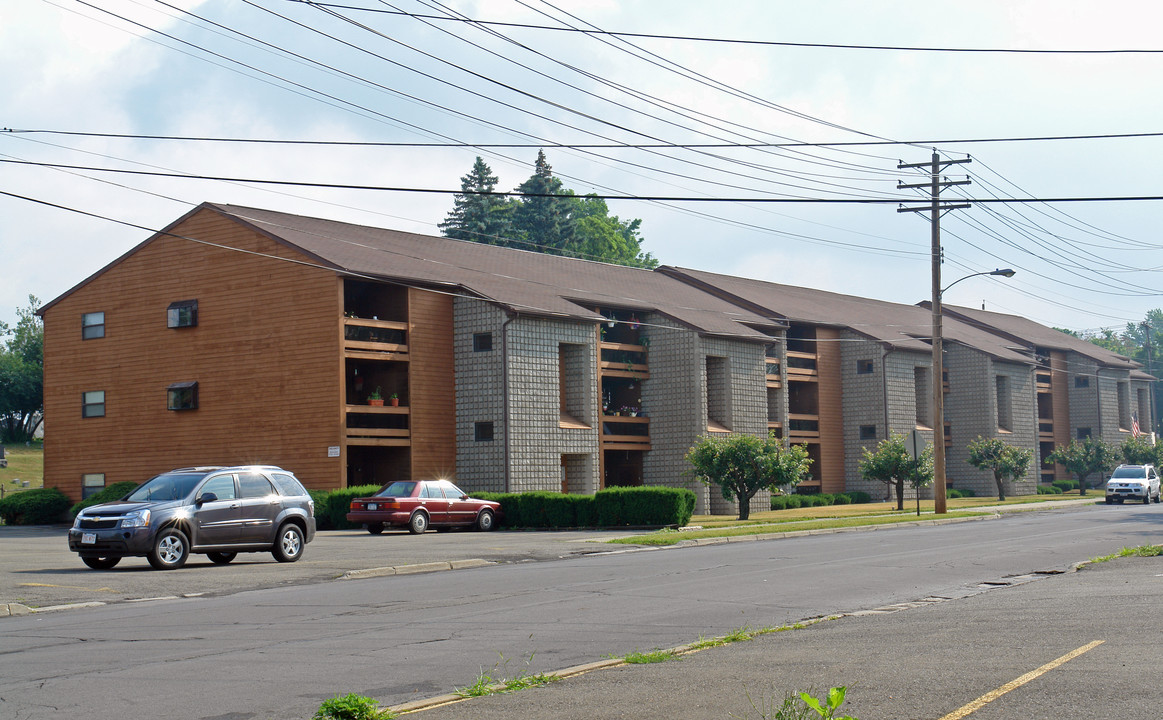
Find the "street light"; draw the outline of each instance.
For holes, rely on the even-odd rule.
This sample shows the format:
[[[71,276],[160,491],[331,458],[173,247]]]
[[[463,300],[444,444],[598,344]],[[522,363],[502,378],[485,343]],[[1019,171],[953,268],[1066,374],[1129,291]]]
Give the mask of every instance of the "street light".
[[[934,490],[935,514],[947,513],[946,492],[943,375],[943,348],[942,297],[947,290],[961,281],[974,277],[987,275],[1011,278],[1017,273],[1010,268],[974,273],[960,278],[941,290],[940,285],[939,264],[934,263],[932,311],[932,378]]]

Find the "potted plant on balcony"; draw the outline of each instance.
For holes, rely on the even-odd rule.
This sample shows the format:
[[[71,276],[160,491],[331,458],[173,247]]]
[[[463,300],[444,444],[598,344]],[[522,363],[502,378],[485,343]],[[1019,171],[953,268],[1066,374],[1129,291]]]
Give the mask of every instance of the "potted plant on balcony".
[[[367,397],[368,406],[383,406],[384,402],[381,393],[381,389],[378,385]]]
[[[399,397],[397,393],[393,393],[389,396],[390,406],[395,407],[399,405]]]

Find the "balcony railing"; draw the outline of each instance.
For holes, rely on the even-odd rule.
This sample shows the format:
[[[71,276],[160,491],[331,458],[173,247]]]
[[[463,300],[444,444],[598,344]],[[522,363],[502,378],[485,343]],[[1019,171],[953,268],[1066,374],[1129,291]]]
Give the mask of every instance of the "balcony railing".
[[[410,446],[410,429],[407,427],[411,408],[405,407],[357,405],[346,404],[347,422],[345,434],[348,445],[378,446]]]
[[[787,353],[787,371],[790,378],[794,377],[799,378],[813,377],[818,377],[817,356],[813,353],[788,350]]]
[[[600,370],[602,375],[610,377],[625,377],[640,380],[649,379],[649,368],[646,355],[647,349],[645,345],[623,343],[601,342],[599,347],[601,355]]]
[[[812,414],[805,414],[789,413],[787,430],[789,438],[820,438],[819,423],[819,416]]]
[[[767,388],[780,388],[782,385],[781,365],[778,359],[767,358],[765,362],[765,379]]]
[[[649,451],[651,447],[651,441],[649,431],[649,418],[643,417],[604,415],[601,419],[602,431],[600,437],[604,449]]]
[[[344,317],[344,346],[347,356],[370,359],[407,359],[408,349],[407,339],[408,323],[402,322]]]

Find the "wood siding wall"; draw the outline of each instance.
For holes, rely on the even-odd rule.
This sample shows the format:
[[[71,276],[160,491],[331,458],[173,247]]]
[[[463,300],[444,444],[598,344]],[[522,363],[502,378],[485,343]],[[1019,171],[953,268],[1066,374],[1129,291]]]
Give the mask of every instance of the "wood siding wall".
[[[341,459],[327,457],[327,447],[341,445],[342,426],[337,420],[341,353],[335,327],[343,309],[336,299],[334,272],[160,235],[78,288],[45,312],[45,483],[79,500],[82,473],[105,473],[106,484],[127,480],[141,482],[157,472],[188,465],[252,463],[273,463],[294,471],[309,488],[333,488],[343,484]],[[173,229],[174,233],[250,251],[300,260],[307,258],[212,211],[204,209]],[[189,411],[167,411],[167,385],[197,380],[200,407]],[[197,327],[168,329],[165,312],[172,301],[198,300]],[[106,391],[106,417],[81,418],[82,392]],[[105,338],[81,341],[82,313],[105,312]]]
[[[411,399],[412,477],[417,480],[438,477],[454,478],[456,468],[456,412],[453,343],[453,298],[448,295],[412,289],[409,293],[409,353],[411,358],[409,372],[409,395]]]
[[[845,460],[842,391],[842,357],[839,329],[816,327],[816,334],[820,444],[820,456],[818,474],[821,483],[820,492],[825,493],[845,492]]]

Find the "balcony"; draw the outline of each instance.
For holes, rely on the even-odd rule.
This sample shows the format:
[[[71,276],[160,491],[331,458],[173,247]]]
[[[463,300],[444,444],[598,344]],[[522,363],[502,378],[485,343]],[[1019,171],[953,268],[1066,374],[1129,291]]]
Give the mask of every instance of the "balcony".
[[[787,371],[789,380],[803,380],[814,381],[818,380],[817,357],[815,353],[787,350]]]
[[[651,450],[651,441],[649,431],[649,418],[645,417],[603,415],[601,419],[601,443],[604,450],[623,450],[646,451]]]
[[[1050,373],[1046,372],[1036,372],[1036,387],[1038,392],[1052,392],[1052,378]]]
[[[777,389],[782,387],[782,380],[781,367],[779,359],[768,357],[765,361],[765,373],[766,387],[772,389]]]
[[[791,440],[810,438],[816,439],[820,438],[819,421],[819,416],[814,414],[809,414],[789,413],[788,418],[788,436]]]
[[[406,407],[355,405],[349,404],[345,406],[346,414],[346,427],[345,432],[348,445],[376,446],[387,447],[403,447],[410,446],[410,408]]]
[[[1038,424],[1039,440],[1043,442],[1054,442],[1054,425],[1052,421],[1044,420],[1040,419]]]
[[[344,345],[345,355],[350,358],[377,360],[407,360],[409,351],[407,343],[408,323],[404,322],[345,317],[343,321],[344,329]]]
[[[606,342],[601,342],[599,346],[601,359],[600,366],[600,373],[606,377],[618,377],[639,380],[647,380],[650,376],[646,356],[647,349],[645,345],[624,343]]]

